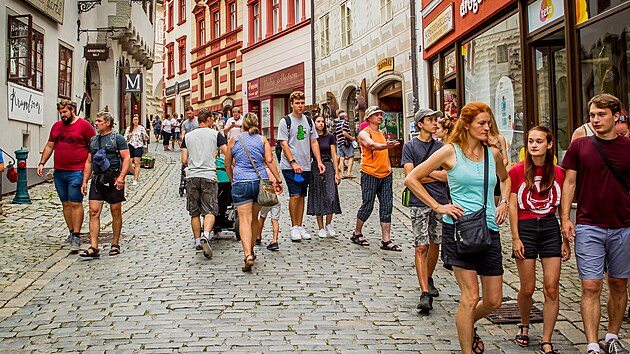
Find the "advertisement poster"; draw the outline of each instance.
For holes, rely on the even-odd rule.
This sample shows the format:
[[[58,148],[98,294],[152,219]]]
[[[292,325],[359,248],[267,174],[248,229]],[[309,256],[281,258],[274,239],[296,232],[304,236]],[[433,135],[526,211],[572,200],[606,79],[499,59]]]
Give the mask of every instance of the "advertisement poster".
[[[515,119],[515,107],[514,90],[511,79],[506,76],[502,76],[499,80],[496,90],[494,112],[495,118],[500,134],[504,136],[506,140],[508,151],[510,148],[513,140]]]
[[[399,140],[404,139],[404,127],[403,114],[398,112],[385,112],[383,118],[383,123],[379,126],[380,130],[384,132],[387,139],[390,140]]]

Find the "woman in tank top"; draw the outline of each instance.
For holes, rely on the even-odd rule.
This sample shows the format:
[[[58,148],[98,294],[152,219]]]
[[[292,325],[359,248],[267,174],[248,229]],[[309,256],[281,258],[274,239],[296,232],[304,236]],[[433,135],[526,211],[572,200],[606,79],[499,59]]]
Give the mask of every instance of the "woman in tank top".
[[[510,191],[510,179],[502,161],[503,157],[497,148],[487,146],[491,128],[492,112],[490,107],[480,102],[472,102],[462,108],[459,118],[447,144],[414,169],[405,179],[405,185],[420,199],[439,214],[443,214],[442,253],[441,257],[445,268],[453,270],[461,292],[460,303],[456,319],[456,324],[460,346],[463,353],[483,353],[485,347],[474,326],[476,319],[481,319],[500,306],[502,299],[502,276],[503,272],[501,246],[498,226],[506,219],[509,201],[503,199],[497,208],[491,201],[495,184],[500,180],[502,194],[508,196]],[[484,206],[484,150],[488,151],[488,180],[486,212],[487,217],[486,221],[492,240],[492,245],[486,250],[468,255],[458,254],[455,241],[453,220],[463,215],[471,214]],[[419,181],[440,166],[446,169],[452,204],[441,205],[433,199]],[[479,276],[481,276],[481,295],[479,289]]]

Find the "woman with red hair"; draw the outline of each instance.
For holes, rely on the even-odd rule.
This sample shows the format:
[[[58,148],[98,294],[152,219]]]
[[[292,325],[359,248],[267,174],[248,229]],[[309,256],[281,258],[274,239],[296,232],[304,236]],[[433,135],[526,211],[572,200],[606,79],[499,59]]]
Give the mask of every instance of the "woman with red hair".
[[[502,195],[510,195],[510,179],[503,163],[503,157],[497,148],[489,146],[488,139],[491,127],[492,111],[488,105],[480,102],[473,102],[463,106],[458,120],[447,144],[414,169],[405,179],[405,184],[415,195],[436,212],[443,215],[442,246],[441,256],[445,268],[453,271],[461,292],[460,303],[456,318],[458,337],[462,353],[467,354],[484,352],[485,347],[474,326],[475,322],[501,306],[502,298],[502,278],[503,272],[501,246],[498,225],[504,222],[507,216],[509,202],[503,199],[497,207],[493,201],[493,191],[496,183],[500,180]],[[459,253],[455,238],[455,229],[454,224],[459,217],[480,211],[484,207],[486,212],[486,223],[491,239],[490,246],[481,251],[470,254]],[[425,190],[420,181],[441,165],[447,172],[447,177],[452,203],[441,205]],[[486,177],[488,182],[486,188],[483,181]],[[481,283],[481,296],[480,298],[479,279]]]

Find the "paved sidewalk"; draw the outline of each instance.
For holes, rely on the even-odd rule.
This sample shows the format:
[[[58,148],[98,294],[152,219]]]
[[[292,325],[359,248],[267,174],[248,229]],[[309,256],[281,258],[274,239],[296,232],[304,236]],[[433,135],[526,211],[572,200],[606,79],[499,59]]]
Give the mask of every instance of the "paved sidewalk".
[[[176,153],[159,153],[155,171],[142,171],[140,187],[124,206],[123,253],[116,257],[103,256],[94,260],[81,259],[56,246],[65,234],[60,211],[53,198],[29,213],[46,212],[37,231],[41,235],[28,237],[29,226],[5,227],[23,219],[24,211],[15,210],[3,219],[1,240],[15,243],[16,251],[8,255],[6,246],[0,253],[2,272],[11,278],[0,294],[18,293],[0,308],[0,351],[69,352],[73,351],[191,352],[309,352],[372,353],[405,352],[442,353],[459,352],[454,322],[459,291],[451,273],[439,266],[434,279],[441,294],[434,302],[434,311],[428,316],[418,315],[415,309],[419,294],[414,268],[409,219],[404,208],[396,201],[392,229],[393,238],[404,246],[401,253],[381,251],[378,247],[378,207],[367,222],[364,234],[373,244],[362,249],[348,240],[360,200],[360,190],[357,182],[344,180],[339,190],[343,213],[333,220],[339,235],[334,239],[318,239],[314,219],[307,216],[306,225],[314,239],[297,243],[290,242],[286,192],[282,197],[280,252],[271,252],[262,247],[257,250],[258,259],[251,274],[241,272],[243,257],[240,245],[226,231],[225,238],[212,242],[215,252],[210,261],[194,250],[184,199],[178,196],[179,164],[169,164],[180,156]],[[561,314],[553,339],[557,349],[564,353],[584,352],[579,310],[580,289],[572,260],[562,271]],[[531,346],[524,350],[513,343],[516,325],[495,325],[484,319],[477,325],[489,353],[537,353],[542,324],[533,324],[531,331]],[[503,228],[505,273],[504,296],[507,302],[515,299],[518,280],[513,262],[508,256],[509,236]],[[44,246],[33,253],[33,237],[43,238]],[[263,244],[270,241],[270,225],[266,225]],[[629,338],[625,322],[622,337]],[[535,298],[539,302],[543,295],[538,291]],[[397,191],[402,180],[397,178]],[[22,288],[20,292],[7,290]]]

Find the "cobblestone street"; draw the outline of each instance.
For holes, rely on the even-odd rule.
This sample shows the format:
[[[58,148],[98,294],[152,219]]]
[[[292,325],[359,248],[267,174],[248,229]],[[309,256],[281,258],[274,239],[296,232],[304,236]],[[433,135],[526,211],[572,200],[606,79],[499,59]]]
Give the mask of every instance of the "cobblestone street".
[[[290,241],[286,191],[282,198],[280,252],[270,252],[264,246],[271,240],[270,222],[265,226],[263,245],[257,249],[257,259],[251,274],[240,272],[243,261],[241,246],[228,231],[212,243],[214,255],[210,261],[194,250],[185,202],[177,193],[180,175],[179,152],[155,152],[152,144],[151,152],[156,158],[156,169],[142,170],[138,187],[127,185],[127,201],[123,205],[122,255],[107,257],[108,242],[99,259],[86,260],[74,255],[60,242],[68,235],[53,184],[43,184],[30,189],[33,205],[13,205],[5,195],[4,214],[0,220],[0,352],[110,352],[312,352],[367,353],[390,352],[459,353],[455,324],[459,290],[453,275],[439,264],[434,279],[440,293],[429,316],[419,315],[416,311],[419,293],[414,267],[411,228],[408,211],[400,205],[399,196],[402,189],[402,169],[396,169],[392,237],[404,247],[402,253],[381,251],[378,246],[380,231],[376,207],[364,231],[372,246],[362,248],[349,242],[360,200],[359,180],[343,180],[339,190],[343,214],[335,217],[337,238],[318,239],[315,218],[305,217],[307,230],[314,236],[312,240],[294,244]],[[563,267],[561,279],[561,309],[553,340],[556,349],[563,353],[584,352],[584,338],[579,310],[580,288],[573,256]],[[515,344],[516,324],[496,325],[485,319],[477,324],[488,353],[538,353],[542,323],[532,324],[530,346],[524,350]],[[505,302],[515,302],[519,281],[511,254],[511,240],[508,227],[502,226],[505,271],[503,288]],[[103,232],[111,232],[109,209],[103,211]],[[628,322],[624,322],[620,336],[629,348]],[[542,310],[542,293],[539,288],[535,296],[536,306]],[[82,237],[83,249],[87,247],[88,237]],[[87,214],[82,232],[88,232]],[[599,338],[606,333],[603,321]]]

